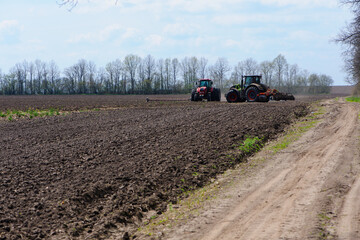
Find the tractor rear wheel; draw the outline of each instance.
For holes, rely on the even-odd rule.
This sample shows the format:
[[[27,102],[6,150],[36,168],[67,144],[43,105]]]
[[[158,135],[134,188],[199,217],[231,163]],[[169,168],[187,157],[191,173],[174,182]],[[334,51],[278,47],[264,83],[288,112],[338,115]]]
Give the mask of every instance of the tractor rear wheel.
[[[220,89],[216,88],[217,89],[214,89],[213,95],[213,99],[211,100],[216,101],[220,101],[221,97],[221,93]]]
[[[231,103],[238,102],[239,100],[239,96],[237,92],[235,91],[237,90],[230,90],[226,96],[226,98],[227,102]]]
[[[221,91],[219,88],[217,91],[217,96],[216,101],[221,101]]]
[[[256,87],[252,86],[253,87],[249,87],[246,91],[246,98],[248,102],[257,102],[258,100],[258,95],[259,91]]]

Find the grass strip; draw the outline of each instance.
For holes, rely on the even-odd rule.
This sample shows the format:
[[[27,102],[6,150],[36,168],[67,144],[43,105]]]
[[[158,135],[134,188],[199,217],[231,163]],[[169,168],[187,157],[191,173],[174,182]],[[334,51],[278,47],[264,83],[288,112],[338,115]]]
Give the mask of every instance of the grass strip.
[[[360,102],[360,97],[357,97],[354,96],[345,98],[347,100],[345,101],[352,102]]]

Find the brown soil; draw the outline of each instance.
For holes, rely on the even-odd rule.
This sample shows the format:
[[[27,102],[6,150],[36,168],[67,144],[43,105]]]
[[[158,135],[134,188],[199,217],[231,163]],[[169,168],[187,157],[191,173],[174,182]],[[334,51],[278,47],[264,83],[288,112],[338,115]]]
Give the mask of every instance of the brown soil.
[[[189,99],[189,95],[157,95],[153,96],[137,95],[46,95],[32,95],[26,96],[0,96],[0,111],[11,110],[21,110],[25,111],[29,109],[36,109],[43,110],[52,108],[67,111],[71,111],[100,108],[122,108],[139,107],[143,106],[146,101],[146,98],[161,100],[181,100],[185,101]],[[151,102],[147,105],[153,106],[157,106],[156,102]],[[177,104],[181,104],[174,101],[171,105]]]
[[[295,118],[307,113],[307,104],[300,101],[244,104],[174,102],[141,102],[134,96],[100,96],[97,101],[96,96],[62,96],[55,104],[54,96],[41,96],[39,101],[29,101],[30,97],[25,97],[27,105],[23,105],[23,97],[10,97],[6,108],[45,108],[57,106],[71,109],[90,108],[104,106],[122,108],[89,112],[73,113],[68,115],[0,122],[0,239],[37,239],[41,238],[64,239],[74,238],[85,239],[94,239],[107,238],[114,233],[126,239],[148,211],[164,212],[168,202],[174,202],[183,191],[202,186],[211,178],[242,161],[244,156],[233,156],[229,158],[226,153],[240,143],[248,136],[262,137],[264,141],[272,139],[279,133]],[[1,102],[7,101],[2,97]]]

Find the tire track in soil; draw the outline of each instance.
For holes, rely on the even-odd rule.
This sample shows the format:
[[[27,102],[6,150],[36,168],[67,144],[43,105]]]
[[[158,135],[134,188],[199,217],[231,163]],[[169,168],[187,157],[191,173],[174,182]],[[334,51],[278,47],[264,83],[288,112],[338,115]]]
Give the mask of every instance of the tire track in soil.
[[[229,239],[302,239],[317,238],[319,233],[319,214],[328,207],[329,192],[325,189],[335,189],[332,197],[337,196],[339,202],[344,202],[344,196],[339,188],[333,187],[343,179],[357,176],[351,166],[360,163],[353,160],[358,154],[358,115],[359,109],[358,105],[339,101],[329,100],[322,104],[329,109],[322,122],[302,136],[299,140],[289,146],[286,150],[275,155],[261,171],[248,179],[243,179],[234,187],[224,194],[234,195],[236,199],[212,206],[199,217],[191,220],[189,224],[180,227],[169,235],[166,239]],[[346,198],[340,223],[339,232],[340,239],[359,239],[359,202],[360,182],[359,177]]]

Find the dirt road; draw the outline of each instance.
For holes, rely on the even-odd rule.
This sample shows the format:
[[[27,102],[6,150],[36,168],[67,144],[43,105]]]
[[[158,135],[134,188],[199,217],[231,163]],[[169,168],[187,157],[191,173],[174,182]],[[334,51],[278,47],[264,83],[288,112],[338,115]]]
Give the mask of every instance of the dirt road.
[[[266,152],[259,153],[255,158],[260,159],[267,158],[262,167],[246,177],[232,177],[233,185],[221,194],[218,200],[208,206],[207,210],[168,235],[166,239],[282,239],[324,239],[328,238],[343,239],[360,239],[360,177],[359,138],[359,105],[342,101],[328,100],[322,104],[328,112],[322,116],[321,122],[284,150],[270,157]]]

